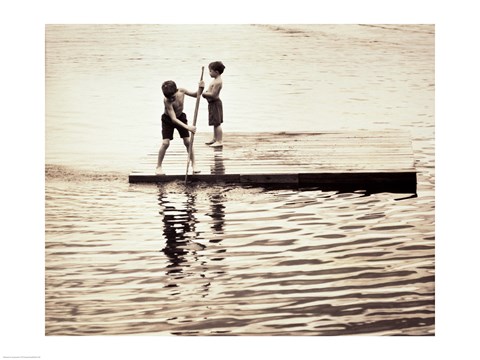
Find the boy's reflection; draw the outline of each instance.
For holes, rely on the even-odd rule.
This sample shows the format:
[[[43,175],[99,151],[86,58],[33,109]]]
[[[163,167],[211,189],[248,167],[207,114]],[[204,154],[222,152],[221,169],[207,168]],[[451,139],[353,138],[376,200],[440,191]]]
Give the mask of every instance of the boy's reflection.
[[[211,174],[216,175],[221,175],[225,174],[225,168],[223,158],[223,153],[222,148],[216,147],[218,148],[214,148],[214,161],[212,165],[211,166]]]
[[[170,269],[166,274],[179,273],[183,272],[181,267],[190,266],[186,264],[186,257],[190,249],[192,252],[205,247],[195,242],[192,249],[192,240],[196,238],[195,228],[196,220],[195,215],[196,211],[195,206],[195,196],[189,193],[183,194],[165,194],[160,191],[159,198],[159,203],[162,209],[159,214],[163,216],[163,221],[164,225],[163,234],[166,240],[166,245],[162,250],[171,262],[167,267]]]
[[[206,233],[201,234],[197,227],[199,223],[196,205],[196,193],[169,193],[160,187],[158,198],[163,225],[163,233],[165,241],[165,246],[161,251],[166,255],[169,261],[166,273],[169,277],[170,283],[164,287],[178,288],[174,294],[179,294],[179,280],[189,278],[195,279],[202,278],[202,296],[206,296],[209,290],[211,278],[207,276],[209,264],[212,265],[211,261],[220,261],[224,259],[217,254],[224,253],[226,249],[218,249],[212,248],[210,254],[202,252],[206,247],[197,241],[200,237],[205,238]],[[225,216],[224,195],[219,191],[209,196],[211,211],[205,215],[212,217],[211,226],[210,243],[218,243],[223,240]],[[216,269],[212,273],[219,274],[224,271]],[[197,285],[199,280],[194,280]],[[216,267],[212,266],[210,271]],[[189,272],[186,268],[191,268]]]
[[[223,235],[224,230],[225,216],[225,207],[223,203],[224,199],[222,193],[216,193],[210,196],[211,207],[211,211],[208,215],[212,218],[212,222],[211,229],[213,230],[213,234],[218,235]],[[210,242],[218,243],[223,240],[220,236],[220,238],[211,239]]]

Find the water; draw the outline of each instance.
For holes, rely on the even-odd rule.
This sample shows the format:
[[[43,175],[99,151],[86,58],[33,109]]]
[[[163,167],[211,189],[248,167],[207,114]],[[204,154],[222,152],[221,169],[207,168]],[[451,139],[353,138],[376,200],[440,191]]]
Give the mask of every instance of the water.
[[[390,25],[386,26],[326,25],[250,26],[246,25],[156,26],[151,25],[55,26],[46,27],[46,308],[45,331],[47,335],[284,335],[433,335],[435,331],[435,244],[434,221],[435,195],[434,118],[434,27],[429,25]],[[201,66],[220,59],[226,64],[222,94],[225,111],[225,136],[236,131],[309,131],[361,129],[409,130],[412,135],[418,178],[418,195],[382,193],[378,194],[323,192],[319,189],[280,189],[199,184],[128,185],[127,176],[145,154],[157,148],[160,142],[161,82],[173,78],[179,86],[196,89]],[[199,131],[208,131],[206,103],[200,103]],[[185,113],[191,120],[195,101],[186,99]]]

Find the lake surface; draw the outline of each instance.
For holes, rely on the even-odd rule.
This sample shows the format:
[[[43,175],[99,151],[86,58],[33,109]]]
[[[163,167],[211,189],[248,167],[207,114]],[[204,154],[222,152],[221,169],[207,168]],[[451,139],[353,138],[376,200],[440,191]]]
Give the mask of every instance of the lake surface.
[[[51,25],[46,27],[46,154],[45,331],[47,335],[435,335],[435,214],[434,25],[425,25],[103,25]],[[226,65],[221,96],[224,104],[226,138],[242,131],[405,130],[411,132],[418,183],[417,195],[385,193],[367,194],[361,189],[352,193],[325,192],[320,189],[283,189],[197,184],[185,186],[182,181],[159,185],[128,184],[128,175],[143,157],[161,144],[162,82],[170,79],[191,90],[196,90],[202,66],[219,59]],[[206,102],[201,101],[197,131],[208,132]],[[185,114],[193,119],[195,99],[186,99]]]

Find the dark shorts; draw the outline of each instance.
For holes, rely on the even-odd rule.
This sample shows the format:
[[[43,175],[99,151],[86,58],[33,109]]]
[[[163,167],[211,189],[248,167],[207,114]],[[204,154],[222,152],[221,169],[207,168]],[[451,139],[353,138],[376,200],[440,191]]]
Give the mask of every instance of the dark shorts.
[[[222,122],[223,124],[223,108],[222,101],[219,99],[208,104],[209,121],[209,125],[214,126],[219,126]]]
[[[173,140],[174,129],[178,129],[177,130],[181,138],[188,138],[189,136],[189,132],[188,130],[173,123],[172,119],[168,115],[164,113],[162,116],[162,138],[164,139],[168,139]],[[187,118],[185,113],[182,113],[177,119],[181,121],[182,123],[187,124]]]

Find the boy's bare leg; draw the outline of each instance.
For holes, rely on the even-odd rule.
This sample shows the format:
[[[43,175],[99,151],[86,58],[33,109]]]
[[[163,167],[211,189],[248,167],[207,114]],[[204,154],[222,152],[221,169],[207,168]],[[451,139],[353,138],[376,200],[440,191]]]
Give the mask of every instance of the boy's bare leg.
[[[156,175],[163,175],[165,174],[162,168],[163,158],[164,160],[165,155],[170,143],[170,140],[168,139],[163,139],[162,144],[159,150],[157,162],[157,166],[155,172]]]
[[[197,171],[196,166],[194,153],[193,146],[190,155],[190,159],[192,166],[192,171],[194,174],[199,173],[201,172],[199,171]],[[184,144],[188,152],[189,147],[190,143],[190,138],[183,138]]]
[[[210,145],[210,146],[215,147],[219,147],[223,146],[223,131],[221,125],[217,125],[219,126],[214,126],[214,134],[215,142]]]

